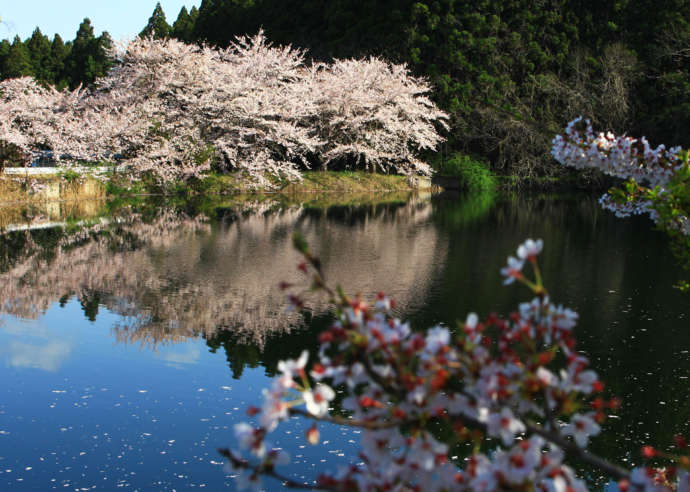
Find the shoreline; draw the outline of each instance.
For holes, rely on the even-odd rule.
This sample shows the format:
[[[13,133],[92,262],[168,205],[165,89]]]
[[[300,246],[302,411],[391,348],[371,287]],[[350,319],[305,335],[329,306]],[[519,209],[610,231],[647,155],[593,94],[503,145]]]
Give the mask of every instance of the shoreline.
[[[235,174],[219,175],[210,175],[201,180],[196,180],[184,183],[177,183],[167,188],[163,188],[154,184],[117,177],[113,177],[106,181],[89,176],[77,176],[65,174],[36,174],[29,176],[0,174],[0,207],[24,205],[34,205],[49,202],[73,202],[83,200],[147,197],[157,196],[164,197],[255,195],[294,195],[298,194],[408,192],[432,190],[431,179],[426,177],[376,174],[357,171],[310,171],[303,173],[302,182],[284,182],[274,181],[275,188],[258,187],[250,181]]]
[[[210,174],[202,179],[175,183],[166,187],[142,180],[134,180],[121,175],[111,175],[106,180],[88,175],[81,175],[67,171],[62,173],[40,174],[33,172],[29,175],[0,173],[0,207],[34,204],[48,202],[72,202],[81,200],[108,199],[160,196],[169,197],[252,195],[283,195],[337,193],[377,193],[454,190],[473,192],[478,191],[485,192],[491,190],[467,190],[460,177],[436,175],[432,177],[378,174],[361,171],[304,171],[301,181],[288,182],[271,177],[272,187],[262,187],[237,173],[227,174]],[[595,176],[582,177],[566,175],[555,177],[537,177],[495,176],[495,191],[535,191],[539,192],[580,191],[605,191],[612,185],[611,180]]]

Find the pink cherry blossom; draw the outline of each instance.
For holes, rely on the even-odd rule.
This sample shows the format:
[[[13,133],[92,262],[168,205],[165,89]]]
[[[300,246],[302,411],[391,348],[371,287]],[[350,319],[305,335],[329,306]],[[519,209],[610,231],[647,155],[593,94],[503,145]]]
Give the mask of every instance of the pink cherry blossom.
[[[66,167],[77,161],[117,160],[136,177],[148,172],[163,182],[198,177],[210,169],[240,171],[261,185],[270,186],[268,175],[299,181],[301,169],[309,168],[314,159],[325,169],[334,161],[349,161],[369,169],[406,174],[430,174],[431,168],[418,157],[421,152],[434,149],[443,139],[437,130],[447,128],[447,117],[427,96],[431,86],[423,79],[412,76],[405,66],[392,64],[379,59],[337,60],[329,64],[306,64],[304,52],[295,48],[272,46],[261,32],[252,37],[241,37],[224,49],[185,44],[175,40],[135,39],[113,49],[114,68],[90,90],[61,91],[41,86],[28,77],[0,82],[0,140],[17,146],[27,164],[48,150],[59,165]]]

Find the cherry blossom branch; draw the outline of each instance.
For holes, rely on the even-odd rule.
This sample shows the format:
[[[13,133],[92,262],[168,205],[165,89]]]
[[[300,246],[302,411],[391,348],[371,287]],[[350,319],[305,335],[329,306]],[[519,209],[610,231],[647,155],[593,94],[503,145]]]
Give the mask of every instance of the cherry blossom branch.
[[[630,471],[616,464],[610,462],[579,447],[565,438],[555,431],[549,431],[534,422],[526,421],[526,435],[538,435],[557,445],[573,458],[577,459],[594,466],[606,473],[616,480],[630,479]],[[316,416],[299,408],[291,408],[288,412],[292,415],[296,415],[316,421],[352,427],[362,428],[372,430],[388,429],[402,426],[419,425],[430,419],[419,417],[411,418],[394,421],[374,421],[354,420],[338,416]],[[485,432],[487,431],[487,424],[464,414],[454,414],[446,416],[449,420],[462,422],[465,426]]]
[[[361,463],[346,470],[339,478],[323,476],[323,484],[346,490],[386,490],[432,484],[441,490],[492,490],[536,488],[542,490],[586,490],[585,484],[564,461],[575,459],[593,466],[620,482],[621,491],[627,484],[637,490],[662,491],[677,476],[648,468],[629,471],[586,450],[590,438],[600,433],[606,408],[615,409],[619,404],[616,398],[606,400],[597,395],[605,389],[586,357],[575,350],[574,330],[578,313],[551,302],[542,281],[536,259],[543,247],[542,241],[526,240],[502,270],[506,285],[516,280],[530,288],[536,297],[505,319],[492,314],[483,322],[472,312],[455,335],[441,325],[419,333],[392,315],[393,302],[381,293],[372,306],[358,296],[354,300],[325,286],[318,261],[298,239],[296,244],[307,260],[300,268],[308,275],[308,266],[314,267],[312,290],[328,292],[335,305],[337,316],[331,327],[319,334],[318,361],[307,374],[308,351],[304,350],[298,359],[278,362],[279,375],[265,394],[263,407],[250,409],[250,415],[260,414],[258,428],[242,422],[234,427],[239,444],[264,462],[251,469],[260,472],[265,467],[272,470],[272,457],[267,457],[263,438],[291,416],[362,429]],[[451,443],[473,441],[477,447],[462,467],[448,459]],[[329,414],[329,406],[337,394],[331,386],[343,388],[348,398],[342,402],[351,413],[351,418]],[[480,443],[485,437],[497,440],[490,454],[481,453]],[[317,444],[320,436],[315,423],[305,434],[310,444]],[[690,483],[690,474],[684,471],[677,474],[678,491]],[[433,430],[440,427],[451,431],[440,442]],[[530,280],[522,270],[531,264],[535,278]],[[592,410],[573,411],[584,407]]]
[[[525,425],[528,433],[538,435],[555,444],[565,451],[567,455],[580,460],[596,467],[609,475],[616,480],[630,479],[630,471],[616,464],[610,462],[586,450],[567,440],[561,435],[554,431],[549,431],[534,422],[526,421]]]
[[[290,408],[288,411],[290,415],[295,415],[310,419],[314,421],[334,424],[358,428],[362,428],[371,430],[375,430],[395,428],[401,425],[417,423],[421,420],[417,418],[400,421],[377,421],[355,420],[339,416],[330,415],[318,416],[310,413],[302,409],[296,408]]]
[[[227,448],[218,448],[218,453],[229,461],[234,468],[241,469],[250,470],[255,473],[268,476],[279,480],[283,486],[296,489],[313,490],[330,490],[327,488],[301,483],[279,474],[275,471],[273,467],[268,467],[260,465],[254,466],[245,460],[237,457]]]

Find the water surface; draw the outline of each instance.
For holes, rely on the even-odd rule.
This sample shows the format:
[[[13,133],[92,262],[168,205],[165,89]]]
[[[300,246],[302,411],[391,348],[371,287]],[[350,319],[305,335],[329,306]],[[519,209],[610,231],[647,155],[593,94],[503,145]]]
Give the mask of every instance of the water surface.
[[[233,445],[232,424],[244,419],[247,405],[260,402],[260,390],[269,385],[278,360],[315,348],[316,333],[328,324],[330,313],[323,300],[313,299],[306,317],[284,311],[284,295],[276,286],[279,280],[299,281],[298,258],[291,245],[292,232],[299,229],[322,259],[328,280],[369,297],[383,289],[398,301],[398,313],[419,329],[438,323],[453,326],[470,311],[507,313],[530,296],[518,287],[502,287],[498,273],[506,258],[527,237],[544,238],[543,271],[553,299],[580,312],[580,349],[588,355],[613,394],[623,397],[624,407],[592,447],[612,460],[636,464],[641,443],[669,444],[674,433],[688,432],[690,359],[689,298],[672,287],[682,276],[668,251],[667,240],[644,219],[620,220],[599,209],[594,198],[586,195],[470,198],[452,194],[430,197],[342,197],[337,205],[314,200],[305,205],[279,199],[163,206],[153,203],[122,205],[97,202],[68,213],[0,211],[6,233],[0,238],[0,477],[2,490],[116,488],[171,490],[233,487],[233,476],[224,470],[215,448]],[[304,424],[295,420],[269,439],[289,451],[299,464],[289,468],[294,477],[307,481],[346,462],[357,445],[357,432],[325,427],[322,431],[325,447],[311,447],[303,440]]]

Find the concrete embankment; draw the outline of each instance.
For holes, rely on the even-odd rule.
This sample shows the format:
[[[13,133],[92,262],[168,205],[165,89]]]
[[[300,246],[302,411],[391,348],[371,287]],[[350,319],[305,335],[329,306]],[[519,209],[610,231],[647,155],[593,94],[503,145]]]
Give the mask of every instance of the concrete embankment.
[[[7,168],[0,175],[0,205],[19,203],[39,203],[49,201],[68,201],[103,198],[106,196],[106,185],[100,180],[86,176],[82,178],[67,179],[60,174],[52,171],[58,168]]]

